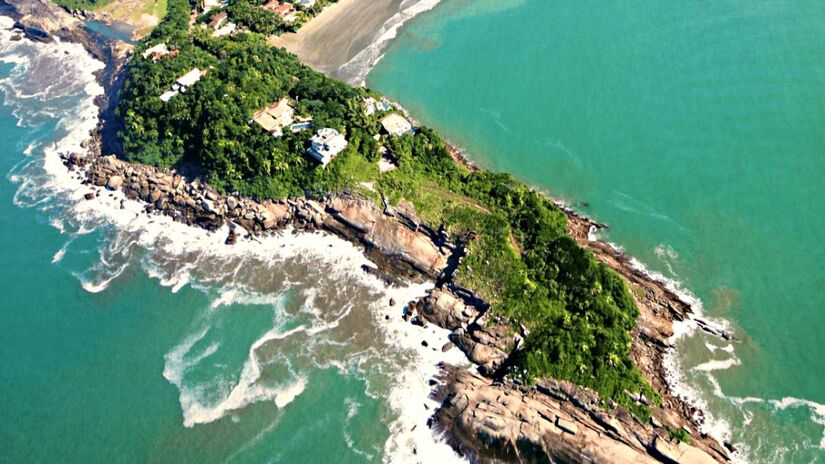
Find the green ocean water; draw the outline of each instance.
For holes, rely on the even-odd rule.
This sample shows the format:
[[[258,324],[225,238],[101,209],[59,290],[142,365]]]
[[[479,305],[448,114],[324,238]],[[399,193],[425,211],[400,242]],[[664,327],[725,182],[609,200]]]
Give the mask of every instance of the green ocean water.
[[[482,166],[513,173],[610,226],[602,237],[617,244],[654,271],[674,279],[702,300],[706,318],[729,321],[741,341],[732,345],[698,335],[681,341],[679,358],[687,385],[697,389],[715,420],[707,426],[739,445],[747,459],[757,462],[823,462],[825,411],[825,243],[825,3],[818,0],[670,1],[445,0],[439,7],[409,23],[367,79],[368,85],[393,97],[424,123],[434,126]]]
[[[316,462],[349,463],[422,460],[448,462],[458,459],[446,445],[437,441],[425,422],[435,404],[427,398],[437,361],[451,357],[421,344],[441,347],[447,335],[432,328],[425,331],[402,321],[400,304],[390,309],[387,300],[407,301],[424,293],[425,286],[387,288],[377,279],[360,270],[366,260],[357,247],[328,235],[288,233],[225,247],[225,235],[212,234],[141,213],[139,202],[128,202],[122,210],[115,195],[104,191],[91,202],[83,198],[92,188],[82,185],[60,164],[59,153],[79,151],[98,115],[92,100],[100,91],[91,72],[100,67],[79,45],[9,40],[13,34],[0,30],[0,243],[0,463],[185,462],[271,463]]]
[[[278,304],[229,304],[220,308],[220,314],[212,314],[211,303],[217,294],[186,287],[174,294],[138,266],[142,252],[129,258],[132,264],[101,293],[90,293],[81,286],[82,278],[91,275],[112,232],[107,226],[73,240],[59,263],[51,263],[68,238],[49,223],[55,212],[13,205],[19,185],[4,175],[0,188],[2,242],[0,268],[3,296],[0,313],[0,457],[5,462],[320,462],[334,458],[339,462],[363,462],[379,459],[388,436],[386,407],[381,400],[366,395],[364,379],[331,367],[305,368],[306,389],[286,408],[280,409],[272,401],[255,403],[207,424],[184,427],[178,389],[164,377],[168,353],[208,321],[210,338],[221,341],[221,348],[200,371],[190,372],[187,382],[219,380],[234,381],[252,343],[274,325]],[[28,142],[50,139],[55,127],[46,121],[36,127],[17,127],[11,108],[0,105],[0,171],[17,173]],[[349,446],[344,431],[356,438]]]

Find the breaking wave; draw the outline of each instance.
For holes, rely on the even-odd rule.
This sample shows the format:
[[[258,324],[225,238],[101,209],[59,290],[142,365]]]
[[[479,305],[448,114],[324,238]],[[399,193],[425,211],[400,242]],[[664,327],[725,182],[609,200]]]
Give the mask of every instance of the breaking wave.
[[[270,403],[277,411],[288,409],[312,387],[313,373],[318,369],[337,369],[346,376],[354,375],[363,380],[371,398],[385,398],[390,411],[387,427],[392,431],[384,449],[385,459],[393,462],[412,459],[460,461],[450,447],[438,440],[424,423],[435,405],[427,399],[430,389],[428,380],[438,373],[438,362],[464,363],[458,350],[448,353],[422,346],[421,339],[438,348],[447,341],[447,331],[431,327],[425,330],[402,321],[399,306],[389,307],[387,300],[405,302],[423,295],[433,284],[412,284],[393,288],[361,270],[362,265],[372,265],[355,245],[328,234],[288,231],[254,240],[241,240],[231,247],[224,245],[227,229],[213,233],[176,223],[169,218],[144,214],[140,203],[126,200],[121,192],[112,192],[82,184],[82,173],[67,171],[58,155],[82,151],[98,121],[94,99],[103,92],[93,74],[104,66],[75,44],[58,42],[49,44],[10,40],[10,30],[0,30],[0,61],[14,67],[9,78],[0,81],[6,104],[12,106],[21,126],[54,126],[54,142],[26,147],[27,158],[9,175],[18,184],[15,205],[40,210],[67,241],[52,257],[55,264],[75,255],[78,241],[96,241],[97,261],[83,271],[73,271],[84,291],[102,293],[128,276],[127,269],[143,272],[174,293],[188,287],[207,296],[209,302],[192,323],[191,332],[165,354],[162,376],[178,390],[183,426],[192,427],[238,416],[252,403]],[[96,197],[89,202],[84,198],[89,192]]]
[[[408,21],[418,15],[435,8],[442,0],[403,0],[398,12],[390,18],[385,23],[368,46],[362,50],[346,63],[338,68],[334,74],[349,83],[357,86],[364,85],[367,74],[382,58],[389,42],[396,37],[399,29]]]

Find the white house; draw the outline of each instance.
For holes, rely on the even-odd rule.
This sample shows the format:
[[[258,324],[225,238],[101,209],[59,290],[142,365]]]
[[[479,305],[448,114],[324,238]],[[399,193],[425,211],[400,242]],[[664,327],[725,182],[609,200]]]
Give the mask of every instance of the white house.
[[[348,143],[344,137],[337,130],[330,128],[324,128],[319,130],[311,140],[311,146],[308,150],[308,154],[325,166],[331,162],[333,158],[346,148]]]
[[[179,78],[176,82],[179,86],[183,87],[182,91],[186,88],[190,87],[200,80],[202,76],[206,74],[206,71],[203,71],[197,68],[194,68]]]
[[[396,113],[390,113],[381,119],[380,122],[384,130],[391,136],[400,136],[413,131],[413,125],[404,117]]]
[[[178,94],[186,91],[186,89],[190,87],[200,80],[202,76],[206,74],[207,71],[194,68],[182,76],[172,85],[171,89],[160,96],[160,99],[164,102],[168,102],[172,98]]]
[[[149,57],[151,54],[153,61],[157,61],[161,58],[170,54],[171,52],[165,43],[159,43],[145,50],[142,55],[144,59]]]

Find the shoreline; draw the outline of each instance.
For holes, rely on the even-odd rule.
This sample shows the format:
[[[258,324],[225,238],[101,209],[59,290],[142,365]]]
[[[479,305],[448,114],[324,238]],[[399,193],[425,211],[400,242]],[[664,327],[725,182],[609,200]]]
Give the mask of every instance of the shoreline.
[[[382,58],[387,48],[396,37],[401,27],[420,14],[432,10],[443,0],[339,0],[304,25],[295,33],[290,33],[269,39],[271,44],[285,49],[299,57],[303,63],[327,75],[355,86],[364,86],[367,74]]]
[[[632,283],[634,278],[639,280],[635,283],[658,289],[666,298],[668,311],[664,315],[669,315],[670,319],[665,318],[666,322],[671,324],[675,321],[685,320],[691,312],[690,304],[682,299],[678,294],[667,288],[664,283],[656,281],[652,276],[632,267],[633,258],[625,255],[614,247],[605,242],[589,240],[590,234],[594,227],[597,229],[604,226],[580,215],[570,208],[563,208],[567,214],[571,233],[580,243],[595,253],[597,257],[605,262],[610,261],[609,266],[620,273],[627,281]],[[451,152],[455,151],[456,162],[467,163],[473,168],[477,169],[473,163],[461,152],[451,145]],[[314,216],[310,215],[302,219],[312,224],[316,220]],[[100,146],[95,143],[91,145],[90,150],[99,150]],[[113,62],[106,62],[107,71]],[[296,210],[295,214],[305,208],[301,206]],[[115,99],[111,99],[108,103],[113,106]],[[265,221],[262,217],[255,217],[256,220]],[[98,80],[103,80],[102,73],[98,76]],[[111,87],[107,87],[106,94],[110,92]],[[140,165],[130,165],[137,169]],[[665,332],[661,332],[657,335],[663,336]],[[642,315],[640,317],[639,327],[642,321]],[[634,336],[634,340],[638,340],[639,336]],[[664,340],[666,346],[669,337]],[[118,73],[113,71],[112,76]],[[253,232],[256,227],[252,225]],[[191,223],[196,225],[196,220]],[[669,336],[673,336],[673,330]],[[144,167],[150,169],[155,168]]]

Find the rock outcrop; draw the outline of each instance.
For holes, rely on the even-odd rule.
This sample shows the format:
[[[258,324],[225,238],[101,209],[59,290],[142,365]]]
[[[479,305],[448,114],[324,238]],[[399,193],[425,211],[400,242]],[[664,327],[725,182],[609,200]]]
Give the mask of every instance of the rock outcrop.
[[[83,168],[86,176],[85,182],[95,187],[123,192],[127,198],[145,202],[144,211],[148,214],[163,214],[179,222],[213,231],[229,224],[231,231],[226,243],[234,243],[237,239],[237,228],[245,230],[247,236],[269,233],[291,226],[303,230],[328,230],[363,245],[366,253],[378,267],[379,273],[389,280],[400,278],[421,280],[423,276],[434,279],[438,278],[447,265],[454,248],[444,244],[436,244],[437,237],[430,230],[412,225],[409,220],[387,213],[367,199],[347,194],[315,200],[304,198],[276,201],[268,200],[260,202],[234,195],[223,195],[208,185],[197,180],[189,181],[174,171],[129,163],[112,156],[101,157],[72,154],[64,156],[64,162],[69,169]]]
[[[499,383],[465,370],[447,369],[440,393],[444,401],[434,417],[436,427],[447,432],[453,446],[475,462],[571,462],[638,463],[671,462],[703,464],[716,463],[715,459],[700,449],[683,443],[671,443],[661,432],[642,425],[631,415],[617,411],[609,416],[593,405],[596,399],[589,397],[571,397],[567,392],[576,390],[574,386],[554,383],[531,388],[509,383]]]
[[[42,41],[52,41],[54,36],[72,39],[77,38],[76,34],[82,30],[83,23],[49,0],[3,0],[4,10],[13,15],[19,26],[30,39]]]

